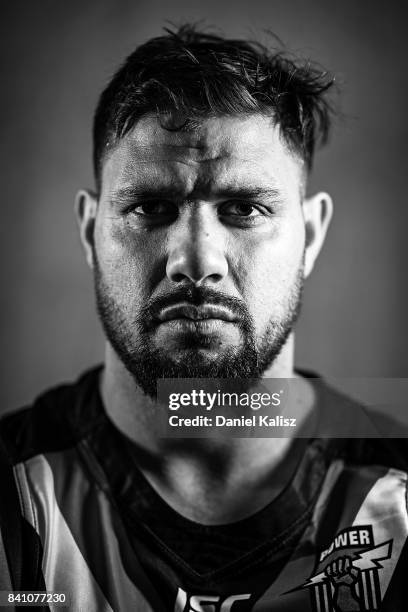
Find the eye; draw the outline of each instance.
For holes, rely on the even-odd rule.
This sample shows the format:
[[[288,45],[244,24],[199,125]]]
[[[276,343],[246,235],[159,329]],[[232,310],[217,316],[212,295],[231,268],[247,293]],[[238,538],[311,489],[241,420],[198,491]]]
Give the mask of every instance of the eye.
[[[232,201],[224,203],[221,207],[221,214],[226,215],[233,215],[239,217],[253,217],[257,216],[261,214],[260,210],[253,204],[243,201]]]
[[[131,211],[138,215],[151,217],[156,216],[166,216],[175,215],[177,212],[177,208],[175,204],[171,202],[164,200],[148,200],[150,201],[143,202],[137,205],[132,206]]]

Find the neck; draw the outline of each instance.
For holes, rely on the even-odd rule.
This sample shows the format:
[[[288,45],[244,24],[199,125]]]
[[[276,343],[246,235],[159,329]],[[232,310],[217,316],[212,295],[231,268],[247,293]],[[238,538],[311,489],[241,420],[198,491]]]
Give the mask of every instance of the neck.
[[[140,469],[159,494],[178,511],[192,519],[209,524],[237,520],[256,511],[278,494],[290,477],[298,460],[303,445],[301,441],[288,438],[219,438],[173,439],[161,437],[160,418],[159,410],[164,409],[144,394],[108,343],[106,353],[105,367],[101,379],[101,395],[108,416],[118,429],[133,442]],[[275,362],[264,374],[264,378],[294,378],[293,360],[294,339],[291,335]],[[307,419],[313,403],[313,393],[309,384],[304,379],[298,379],[295,402],[302,407],[302,413]]]

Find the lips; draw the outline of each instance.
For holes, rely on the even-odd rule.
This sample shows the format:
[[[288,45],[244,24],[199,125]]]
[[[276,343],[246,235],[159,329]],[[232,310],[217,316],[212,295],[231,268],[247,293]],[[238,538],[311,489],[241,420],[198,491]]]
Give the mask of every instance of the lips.
[[[192,304],[177,304],[165,308],[159,313],[158,318],[160,322],[164,322],[179,319],[185,319],[193,321],[199,321],[211,319],[218,319],[233,323],[238,318],[226,308],[216,305],[209,305],[211,304],[197,306]]]

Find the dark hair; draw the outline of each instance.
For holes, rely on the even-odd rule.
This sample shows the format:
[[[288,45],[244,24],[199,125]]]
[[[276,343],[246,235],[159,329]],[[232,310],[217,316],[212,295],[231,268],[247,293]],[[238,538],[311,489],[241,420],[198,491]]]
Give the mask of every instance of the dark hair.
[[[280,51],[270,51],[258,42],[229,39],[199,31],[195,26],[183,25],[175,31],[165,29],[166,35],[151,39],[137,48],[126,60],[101,95],[94,117],[94,168],[98,186],[105,152],[129,131],[143,115],[156,112],[164,128],[171,129],[191,128],[195,120],[210,116],[262,113],[269,114],[280,127],[282,136],[289,147],[304,159],[306,166],[310,169],[316,145],[327,141],[331,119],[331,107],[325,95],[335,81],[328,73],[311,65],[294,60]]]

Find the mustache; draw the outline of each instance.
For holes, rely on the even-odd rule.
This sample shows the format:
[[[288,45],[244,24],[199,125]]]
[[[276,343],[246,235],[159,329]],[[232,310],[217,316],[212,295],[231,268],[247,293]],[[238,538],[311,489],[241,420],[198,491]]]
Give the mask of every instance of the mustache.
[[[209,287],[203,287],[190,286],[186,287],[181,287],[171,292],[156,297],[149,300],[142,309],[138,318],[138,321],[145,330],[150,329],[156,326],[161,311],[165,308],[182,303],[187,303],[195,306],[212,305],[222,306],[231,312],[237,319],[238,325],[247,330],[252,328],[252,321],[245,303],[241,300]]]

